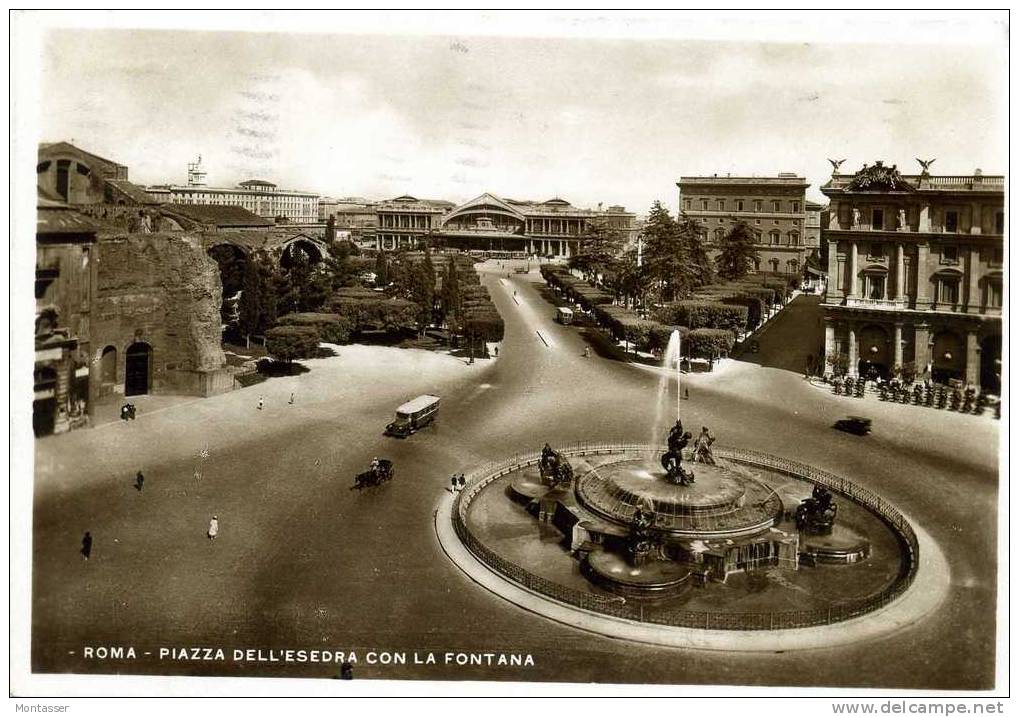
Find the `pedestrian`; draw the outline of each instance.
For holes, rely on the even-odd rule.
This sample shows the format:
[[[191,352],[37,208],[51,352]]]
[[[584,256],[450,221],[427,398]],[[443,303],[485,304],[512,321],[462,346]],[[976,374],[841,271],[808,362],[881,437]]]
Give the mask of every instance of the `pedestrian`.
[[[290,405],[294,404],[295,396],[293,392],[292,392],[290,397],[289,402]]]
[[[466,485],[465,474],[461,473],[458,480],[460,490],[464,489]]]
[[[259,396],[257,407],[258,410],[263,410],[264,402],[263,396]]]
[[[457,491],[458,483],[458,478],[456,474],[451,475],[451,492],[454,493]]]
[[[685,386],[684,391],[684,399],[688,401],[690,397],[689,392],[689,388]]]
[[[211,540],[213,540],[217,537],[219,529],[218,516],[214,515],[210,521],[207,533],[207,537]]]
[[[89,531],[85,531],[82,541],[81,553],[85,561],[89,560],[92,549],[93,539]]]
[[[142,490],[145,479],[143,473],[139,470],[136,475],[135,485],[136,489],[140,492]]]
[[[494,354],[497,359],[499,353],[499,349],[497,345],[495,348],[494,346]]]

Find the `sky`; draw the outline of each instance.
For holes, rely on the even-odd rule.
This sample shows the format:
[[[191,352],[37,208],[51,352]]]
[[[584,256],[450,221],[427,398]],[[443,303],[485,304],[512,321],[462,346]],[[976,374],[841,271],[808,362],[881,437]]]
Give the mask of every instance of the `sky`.
[[[378,35],[99,29],[47,31],[43,41],[40,140],[65,141],[128,166],[132,181],[142,184],[185,183],[187,163],[201,155],[211,186],[230,186],[252,177],[336,197],[390,198],[404,194],[461,202],[485,192],[517,199],[564,198],[578,206],[621,204],[642,215],[655,199],[676,210],[679,176],[722,174],[745,176],[794,172],[809,179],[809,198],[824,199],[817,189],[832,173],[827,158],[847,159],[843,172],[880,159],[906,173],[919,172],[915,157],[936,158],[933,174],[1005,173],[1007,166],[1007,43],[1003,32],[1000,45],[761,43],[659,39]]]

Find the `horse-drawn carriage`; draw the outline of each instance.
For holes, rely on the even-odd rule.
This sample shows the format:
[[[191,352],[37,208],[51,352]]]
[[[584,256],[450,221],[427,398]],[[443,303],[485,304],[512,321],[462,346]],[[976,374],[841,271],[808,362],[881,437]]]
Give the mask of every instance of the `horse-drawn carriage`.
[[[358,474],[355,478],[354,488],[358,489],[380,485],[385,482],[391,480],[394,476],[394,469],[392,461],[385,459],[374,459],[368,470]]]

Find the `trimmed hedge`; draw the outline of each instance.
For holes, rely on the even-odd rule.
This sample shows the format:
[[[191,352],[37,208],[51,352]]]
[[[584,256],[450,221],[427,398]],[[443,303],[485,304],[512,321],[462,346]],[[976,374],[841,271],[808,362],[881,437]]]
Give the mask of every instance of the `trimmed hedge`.
[[[748,311],[746,306],[734,305],[715,302],[690,300],[667,304],[654,311],[654,319],[660,323],[668,325],[682,325],[694,329],[706,328],[715,329],[726,329],[732,331],[741,331],[746,328]]]
[[[686,340],[687,335],[690,333],[690,329],[683,326],[668,326],[655,322],[655,325],[650,329],[648,339],[648,349],[652,351],[659,351],[664,352],[667,348],[673,332],[678,330],[680,332],[681,342]]]
[[[353,323],[348,317],[333,313],[308,313],[288,314],[278,318],[277,326],[308,326],[314,328],[318,331],[321,341],[336,344],[346,344],[350,342],[350,337],[353,330]]]
[[[735,338],[731,331],[722,329],[702,328],[690,331],[685,340],[684,354],[697,357],[712,358],[728,354],[734,344]]]
[[[276,326],[266,331],[266,352],[275,359],[289,363],[296,359],[309,358],[314,356],[320,341],[318,330],[313,326]]]
[[[354,288],[344,288],[335,292],[326,305],[329,310],[345,318],[351,323],[352,331],[379,330],[393,331],[402,330],[416,330],[419,308],[416,303],[400,298],[388,298],[384,294],[366,289]]]
[[[757,327],[761,322],[764,312],[764,303],[760,298],[748,296],[733,295],[721,298],[720,302],[724,304],[743,306],[747,307],[747,317],[745,327],[745,331],[751,331]]]

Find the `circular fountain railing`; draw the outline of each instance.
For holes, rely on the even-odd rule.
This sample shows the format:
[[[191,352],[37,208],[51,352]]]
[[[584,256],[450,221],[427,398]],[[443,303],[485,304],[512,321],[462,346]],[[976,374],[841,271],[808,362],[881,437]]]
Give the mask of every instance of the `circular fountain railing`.
[[[913,528],[897,509],[875,493],[844,478],[801,463],[750,450],[734,448],[714,448],[715,457],[767,469],[823,485],[833,492],[849,498],[877,515],[894,532],[902,551],[902,567],[893,582],[874,595],[853,599],[830,607],[810,610],[727,613],[687,610],[659,610],[646,614],[640,602],[622,602],[616,597],[605,597],[564,586],[537,575],[493,552],[469,531],[466,520],[471,501],[489,484],[507,474],[539,463],[541,452],[521,454],[500,462],[494,462],[472,471],[464,489],[455,498],[452,513],[453,527],[458,537],[475,557],[491,569],[525,588],[546,598],[585,610],[618,618],[679,627],[719,630],[762,630],[800,628],[830,624],[855,618],[886,606],[905,593],[915,578],[919,564],[919,544]],[[660,453],[665,447],[645,444],[599,443],[578,443],[559,447],[558,451],[568,456],[601,455],[623,453]]]

